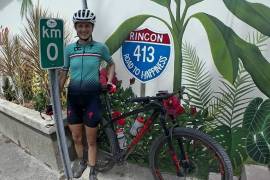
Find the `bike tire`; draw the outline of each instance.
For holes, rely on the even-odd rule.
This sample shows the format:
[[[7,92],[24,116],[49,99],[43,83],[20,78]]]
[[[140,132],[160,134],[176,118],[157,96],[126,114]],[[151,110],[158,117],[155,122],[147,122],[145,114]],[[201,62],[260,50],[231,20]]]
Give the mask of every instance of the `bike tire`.
[[[111,169],[112,169],[115,164],[115,160],[114,162],[113,157],[117,152],[117,144],[115,143],[118,143],[117,140],[116,136],[112,128],[110,127],[109,127],[102,129],[102,130],[106,138],[101,139],[101,141],[107,141],[107,142],[109,146],[107,150],[98,149],[97,155],[96,166],[96,170],[99,172],[105,172]],[[104,153],[100,155],[102,156],[102,158],[106,157],[108,162],[104,164],[100,163],[102,161],[99,156],[99,153]],[[105,120],[102,121],[105,122]],[[109,148],[109,153],[108,151]]]
[[[179,128],[174,128],[172,134],[172,139],[179,137],[188,137],[201,142],[209,147],[215,152],[219,159],[221,161],[224,168],[224,175],[223,179],[228,180],[232,180],[233,178],[233,170],[231,162],[228,155],[227,154],[222,146],[212,138],[208,135],[202,132],[195,129],[189,128],[185,128],[177,127]],[[157,152],[160,152],[159,148],[162,147],[162,144],[167,143],[167,137],[164,135],[162,135],[157,138],[154,141],[151,146],[149,157],[150,168],[152,173],[155,180],[159,180],[164,179],[160,174],[157,174],[156,164],[157,158]]]

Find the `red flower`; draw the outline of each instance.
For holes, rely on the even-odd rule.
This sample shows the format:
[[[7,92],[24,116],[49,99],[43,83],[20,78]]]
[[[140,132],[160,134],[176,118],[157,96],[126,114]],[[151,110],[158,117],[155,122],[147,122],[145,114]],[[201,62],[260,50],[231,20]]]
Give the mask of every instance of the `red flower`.
[[[112,80],[112,83],[116,85],[118,81],[117,76],[116,78],[116,73],[115,73]]]
[[[173,116],[171,117],[175,118],[179,115],[185,112],[185,110],[181,104],[180,101],[177,96],[173,96],[163,101],[163,105],[166,110],[168,115]]]
[[[107,83],[107,78],[103,76],[102,77],[101,75],[99,80],[101,85],[105,86]]]
[[[198,112],[197,111],[196,107],[192,105],[190,108],[190,111],[192,115],[194,115]]]
[[[106,85],[108,80],[107,77],[107,72],[106,68],[102,68],[100,71],[100,73],[99,80],[101,85],[105,86]]]
[[[121,114],[121,112],[119,111],[113,111],[112,114],[112,118],[115,118],[120,116]]]
[[[117,121],[117,125],[122,126],[126,125],[125,124],[125,120],[126,119],[122,118],[118,120]],[[117,111],[115,111],[112,113],[112,117],[113,119],[118,117],[121,116],[121,112]]]
[[[122,126],[126,125],[125,124],[125,120],[126,119],[122,118],[117,121],[117,125]]]
[[[106,85],[108,81],[108,76],[107,78],[108,73],[106,68],[103,68],[101,69],[99,75],[100,73],[100,82],[102,85]],[[112,80],[112,82],[115,86],[117,84],[118,80],[116,76],[116,73],[115,73]]]
[[[107,77],[107,72],[106,68],[102,68],[100,71],[100,75],[103,76]]]
[[[176,114],[179,115],[185,112],[185,111],[184,107],[180,104],[179,105],[176,109]]]

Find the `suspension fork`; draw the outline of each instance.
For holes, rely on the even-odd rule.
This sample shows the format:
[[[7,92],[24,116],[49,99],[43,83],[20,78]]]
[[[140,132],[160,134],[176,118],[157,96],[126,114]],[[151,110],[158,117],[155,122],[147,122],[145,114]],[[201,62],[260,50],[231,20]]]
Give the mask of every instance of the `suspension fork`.
[[[180,139],[177,139],[177,143],[179,147],[180,151],[179,156],[181,160],[181,164],[182,162],[186,162],[186,160],[188,160],[187,154],[186,154],[183,143],[182,138],[178,138]],[[179,127],[179,126],[174,118],[173,121],[174,126],[171,130],[170,135],[172,141],[172,137],[173,129]]]
[[[166,126],[166,121],[165,123],[166,119],[165,117],[166,113],[165,110],[163,110],[160,115],[160,122],[165,134],[167,142],[168,142],[169,149],[169,153],[172,159],[172,160],[174,163],[177,175],[178,176],[183,176],[182,172],[181,174],[181,169],[180,162],[177,156],[177,154],[174,147],[173,148],[172,140],[172,136],[173,128],[172,128],[170,133],[169,129]]]

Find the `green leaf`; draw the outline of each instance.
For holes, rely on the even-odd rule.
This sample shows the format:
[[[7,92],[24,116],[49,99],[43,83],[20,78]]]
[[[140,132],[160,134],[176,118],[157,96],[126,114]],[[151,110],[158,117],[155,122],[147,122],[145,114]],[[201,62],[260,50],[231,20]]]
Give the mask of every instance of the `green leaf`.
[[[150,0],[162,6],[169,8],[170,6],[171,0]]]
[[[128,36],[130,32],[134,30],[144,23],[147,19],[151,17],[151,15],[139,15],[128,19],[121,24],[117,29],[105,42],[109,49],[111,54],[113,54],[119,49],[123,42]]]
[[[217,121],[221,121],[223,125],[224,124],[230,127],[232,127],[239,126],[243,121],[244,111],[248,104],[251,98],[247,98],[254,89],[253,85],[252,87],[253,82],[249,80],[251,80],[251,78],[245,70],[242,64],[240,64],[239,72],[233,85],[229,84],[227,81],[221,80],[221,81],[223,85],[220,89],[221,98],[220,96],[218,99],[218,105],[216,106],[214,111],[212,115],[215,116]]]
[[[270,114],[270,99],[267,99],[267,100],[263,102],[263,99],[259,97],[251,101],[247,108],[246,109],[244,114],[243,127],[248,128],[251,133],[256,134],[260,132],[263,128],[262,126],[269,116]]]
[[[258,47],[252,44],[248,43],[240,38],[233,32],[232,31],[232,35],[234,38],[234,45],[238,52],[238,56],[241,60],[242,61],[245,68],[250,74],[255,84],[266,96],[270,97],[270,68],[270,64],[264,57]]]
[[[264,102],[262,98],[255,98],[248,106],[248,107],[245,112],[243,127],[245,128],[249,128],[250,133],[249,134],[247,138],[246,145],[247,151],[250,157],[257,162],[266,164],[270,162],[270,131],[269,133],[270,127],[270,99],[265,100]]]
[[[238,60],[237,53],[230,40],[230,33],[224,29],[224,24],[214,17],[204,13],[198,13],[192,16],[196,18],[202,23],[207,33],[210,45],[213,58],[215,64],[218,70],[224,78],[230,82],[232,85],[237,75],[238,69]]]
[[[198,56],[196,50],[192,45],[185,43],[183,46],[183,76],[182,78],[186,80],[187,84],[184,85],[187,89],[188,94],[192,96],[191,101],[191,103],[200,109],[206,109],[206,107],[208,103],[212,97],[211,94],[213,93],[211,89],[211,83],[212,79],[209,72],[206,68],[205,63],[202,62]]]
[[[235,80],[236,66],[238,63],[238,58],[242,61],[245,68],[248,71],[257,87],[267,96],[270,97],[270,64],[264,57],[258,47],[241,39],[232,29],[228,27],[223,23],[213,16],[202,13],[199,13],[193,16],[199,19],[203,24],[207,32],[210,43],[212,53],[215,64],[220,73],[230,82],[232,82]]]
[[[265,138],[268,144],[270,145],[270,115],[269,115],[264,122],[262,126],[262,131]]]
[[[252,33],[250,33],[247,38],[247,41],[257,46],[261,51],[265,51],[267,47],[267,42],[266,42],[269,38],[269,37],[263,34],[258,31]]]
[[[262,33],[268,36],[270,36],[270,25],[269,27],[270,21],[270,8],[262,4],[258,3],[252,3],[245,0],[223,0],[223,1],[228,9],[236,16],[243,21],[256,29]]]
[[[242,163],[246,160],[247,156],[245,145],[245,143],[246,137],[248,133],[247,129],[239,127],[233,128],[232,129],[225,125],[221,125],[223,126],[219,126],[213,130],[210,134],[213,138],[219,142],[226,150],[226,151],[230,157],[231,160],[234,168],[240,167]]]
[[[267,164],[270,162],[270,151],[269,147],[265,138],[262,134],[259,133],[254,135],[253,133],[250,133],[247,138],[246,145],[247,151],[249,156],[254,160],[260,163]]]
[[[201,2],[205,0],[185,0],[187,6],[189,6],[189,7],[193,5]]]

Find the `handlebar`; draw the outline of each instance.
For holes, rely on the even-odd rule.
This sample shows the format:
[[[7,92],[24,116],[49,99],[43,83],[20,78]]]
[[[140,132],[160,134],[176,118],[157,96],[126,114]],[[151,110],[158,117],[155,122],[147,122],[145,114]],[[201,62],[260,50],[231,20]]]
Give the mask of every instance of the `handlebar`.
[[[155,95],[157,96],[152,96],[140,97],[132,98],[126,101],[132,103],[136,102],[141,103],[149,103],[147,102],[158,100],[158,101],[162,100],[167,99],[172,96],[178,94],[182,97],[183,94],[185,94],[187,93],[184,93],[185,87],[182,87],[181,90],[175,92],[169,93],[166,91],[160,91]]]

